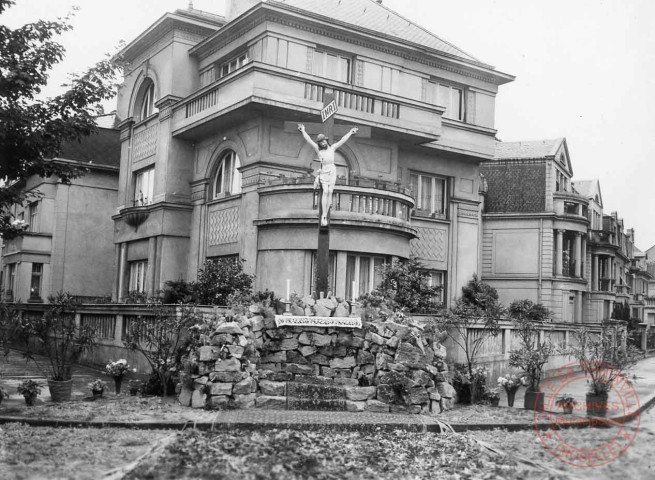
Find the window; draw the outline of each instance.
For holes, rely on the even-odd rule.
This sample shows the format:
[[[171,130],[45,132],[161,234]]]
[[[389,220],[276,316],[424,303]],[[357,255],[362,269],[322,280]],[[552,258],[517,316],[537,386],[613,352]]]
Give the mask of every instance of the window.
[[[445,107],[445,111],[442,117],[462,121],[466,121],[466,112],[465,103],[466,95],[464,89],[448,85],[437,83],[430,80],[426,95],[426,101],[430,103]]]
[[[147,260],[140,261],[130,262],[130,267],[129,290],[130,292],[134,291],[139,292],[145,292],[146,280],[146,275],[148,268],[148,264]]]
[[[379,269],[386,261],[386,257],[378,257],[355,255],[348,255],[346,269],[346,299],[356,298],[375,289],[381,283],[381,277]]]
[[[239,158],[234,151],[229,150],[222,155],[214,178],[213,187],[213,199],[221,198],[228,195],[241,193],[241,175],[238,169],[240,166]]]
[[[219,69],[220,77],[221,78],[229,74],[247,64],[249,60],[247,53],[244,53],[227,61],[221,64]]]
[[[43,270],[43,264],[39,263],[32,263],[32,270],[30,288],[30,298],[41,298],[41,290]]]
[[[446,206],[446,179],[420,174],[410,174],[410,185],[415,196],[416,204],[415,209],[430,214],[435,214],[444,215]]]
[[[318,76],[346,83],[350,83],[351,79],[351,58],[336,54],[319,51],[314,51],[312,67],[312,74]]]
[[[154,102],[155,91],[154,90],[154,83],[149,79],[145,79],[141,87],[137,97],[136,110],[138,113],[138,121],[144,120],[155,113]]]
[[[12,294],[13,294],[16,279],[17,267],[16,263],[10,263],[12,264],[8,264],[7,287],[7,293]]]
[[[445,285],[444,279],[445,277],[445,271],[428,270],[427,272],[426,270],[428,285],[436,287],[438,286],[442,287],[436,300],[437,303],[442,305],[443,304]]]
[[[201,72],[200,73],[200,86],[201,88],[212,83],[215,79],[215,70],[213,66]]]
[[[34,202],[29,204],[28,211],[29,209],[29,222],[28,226],[27,231],[32,232],[38,232],[37,224],[38,206],[38,202]]]
[[[153,167],[136,173],[135,178],[134,206],[143,206],[152,204],[154,191],[154,178],[155,168]]]

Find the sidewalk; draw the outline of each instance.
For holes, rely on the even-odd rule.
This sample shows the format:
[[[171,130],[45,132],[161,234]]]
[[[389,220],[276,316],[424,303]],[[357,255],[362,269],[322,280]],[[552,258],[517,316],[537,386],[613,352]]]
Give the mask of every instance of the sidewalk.
[[[523,409],[524,390],[519,390],[513,408],[508,407],[504,393],[499,407],[479,406],[460,406],[436,416],[362,412],[358,413],[329,411],[297,411],[258,409],[211,411],[181,407],[174,398],[116,396],[112,391],[97,401],[90,401],[87,384],[98,378],[111,381],[100,371],[84,366],[75,367],[73,378],[73,398],[71,402],[56,404],[51,402],[45,376],[33,362],[25,363],[19,352],[13,351],[0,365],[0,383],[11,395],[0,406],[0,423],[19,421],[33,425],[54,426],[117,427],[159,429],[180,429],[192,427],[209,430],[288,428],[307,429],[335,428],[341,430],[384,430],[401,429],[411,431],[442,431],[447,423],[456,431],[502,428],[513,430],[531,429],[535,427],[535,413]],[[655,403],[655,358],[651,357],[640,362],[630,373],[642,410]],[[566,386],[561,393],[571,393],[580,404],[569,420],[579,419],[579,427],[590,424],[584,409],[586,386],[585,381],[576,381]],[[16,391],[17,384],[29,377],[45,386],[35,407],[26,407],[23,399]],[[615,421],[624,422],[620,415],[609,414]],[[610,396],[610,402],[619,400],[614,391]],[[39,365],[46,366],[46,358],[40,358]],[[551,394],[547,393],[545,405],[549,400]]]

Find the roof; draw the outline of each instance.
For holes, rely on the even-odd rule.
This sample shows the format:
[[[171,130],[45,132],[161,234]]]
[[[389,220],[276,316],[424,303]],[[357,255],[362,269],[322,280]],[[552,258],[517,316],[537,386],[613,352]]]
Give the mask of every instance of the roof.
[[[107,128],[111,129],[116,128],[119,122],[115,111],[107,114],[100,115],[95,117],[95,122],[98,127],[103,128]]]
[[[601,207],[603,206],[602,197],[600,186],[600,183],[598,179],[593,179],[591,180],[577,180],[572,183],[574,188],[579,194],[588,199],[596,201],[596,197],[598,203]]]
[[[80,142],[68,142],[63,145],[58,159],[70,160],[101,165],[112,166],[120,166],[120,130],[104,128],[98,128],[96,133],[86,137],[82,138]]]
[[[325,17],[333,21],[341,22],[406,42],[416,44],[477,63],[482,63],[481,61],[452,44],[442,39],[415,23],[374,0],[269,0],[265,3],[272,5],[286,6],[307,11],[319,16]]]
[[[526,159],[533,159],[554,158],[565,140],[563,136],[555,139],[530,141],[506,142],[496,142],[495,155],[495,160]]]

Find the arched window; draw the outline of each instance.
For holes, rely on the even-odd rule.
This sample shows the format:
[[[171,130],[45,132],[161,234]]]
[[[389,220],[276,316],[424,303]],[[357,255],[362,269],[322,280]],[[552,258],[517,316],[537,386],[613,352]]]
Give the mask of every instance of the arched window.
[[[213,199],[221,198],[227,195],[237,194],[241,192],[241,175],[238,170],[240,163],[238,156],[234,151],[228,149],[221,157],[215,175],[213,183]]]
[[[155,103],[155,90],[153,81],[146,77],[140,88],[136,99],[135,108],[135,114],[137,122],[144,120],[150,116],[155,112],[154,101]]]
[[[334,159],[336,168],[337,176],[338,177],[344,178],[347,185],[349,182],[350,171],[350,167],[349,163],[347,159],[343,154],[336,150]]]

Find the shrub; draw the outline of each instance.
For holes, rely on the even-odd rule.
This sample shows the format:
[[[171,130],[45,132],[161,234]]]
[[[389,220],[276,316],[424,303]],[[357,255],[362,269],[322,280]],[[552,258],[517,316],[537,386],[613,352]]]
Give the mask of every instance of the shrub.
[[[184,280],[170,280],[165,282],[165,287],[162,293],[162,303],[166,304],[189,303],[194,302],[194,288],[193,284]]]
[[[249,295],[252,291],[252,286],[255,276],[247,274],[243,271],[243,260],[227,259],[208,260],[204,262],[203,266],[199,269],[198,280],[193,283],[194,300],[199,304],[206,305],[227,305],[230,301],[230,297],[237,295]]]

